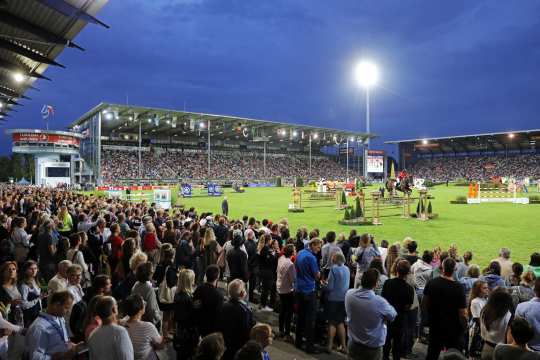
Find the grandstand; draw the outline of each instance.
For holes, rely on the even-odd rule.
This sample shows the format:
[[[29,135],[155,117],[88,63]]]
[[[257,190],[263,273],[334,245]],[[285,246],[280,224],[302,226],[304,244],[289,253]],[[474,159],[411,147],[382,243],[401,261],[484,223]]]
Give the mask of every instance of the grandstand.
[[[540,129],[516,131],[443,137],[390,141],[385,144],[397,144],[399,151],[399,164],[401,168],[413,173],[414,177],[429,179],[437,182],[461,179],[480,181],[484,181],[497,177],[510,177],[518,179],[530,178],[532,180],[540,179]]]
[[[236,181],[273,180],[278,176],[286,179],[299,176],[307,180],[321,178],[340,179],[361,175],[363,167],[363,151],[366,138],[374,138],[373,134],[318,127],[229,116],[126,105],[101,103],[72,123],[69,129],[82,134],[80,154],[85,163],[75,175],[75,182],[105,184],[161,182]]]

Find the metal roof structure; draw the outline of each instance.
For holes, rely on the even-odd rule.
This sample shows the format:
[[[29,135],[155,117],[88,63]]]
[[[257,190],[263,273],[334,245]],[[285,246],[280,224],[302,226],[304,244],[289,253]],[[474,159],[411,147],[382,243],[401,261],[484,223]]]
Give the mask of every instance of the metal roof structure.
[[[394,144],[411,146],[416,151],[430,153],[451,153],[481,151],[500,151],[515,150],[519,151],[540,149],[540,129],[525,130],[487,133],[438,137],[414,139],[386,141],[385,144]]]
[[[120,138],[129,134],[138,135],[140,123],[142,136],[156,138],[162,137],[179,139],[199,136],[201,132],[207,135],[207,127],[209,123],[212,140],[233,141],[238,140],[278,142],[293,141],[307,144],[310,134],[313,141],[321,145],[335,145],[346,142],[347,139],[362,143],[368,138],[375,138],[374,134],[282,122],[261,120],[234,116],[210,114],[186,111],[118,104],[100,103],[69,125],[69,129],[75,129],[97,114],[101,113],[101,135],[106,136]]]
[[[56,66],[64,68],[63,64],[58,63],[56,59],[66,47],[84,51],[83,47],[73,41],[88,22],[109,28],[94,16],[109,0],[0,0],[0,121],[5,121],[14,106],[20,105],[19,99],[31,99],[24,94],[30,89],[35,89],[34,84],[37,79],[51,80],[43,74],[48,66]]]

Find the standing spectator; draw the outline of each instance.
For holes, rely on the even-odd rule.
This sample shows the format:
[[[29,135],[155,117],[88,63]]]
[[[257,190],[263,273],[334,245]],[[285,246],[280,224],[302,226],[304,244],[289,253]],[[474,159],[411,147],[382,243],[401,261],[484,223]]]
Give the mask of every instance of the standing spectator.
[[[532,352],[528,347],[527,344],[534,337],[534,331],[531,325],[524,318],[515,318],[510,324],[507,336],[508,344],[498,344],[495,348],[493,355],[493,360],[526,360],[524,359],[536,360],[540,360],[540,354]]]
[[[474,264],[473,264],[471,265],[470,265],[468,270],[466,276],[463,277],[459,279],[459,281],[463,287],[467,298],[469,298],[470,293],[473,286],[479,279],[480,274],[480,270],[478,266]]]
[[[111,269],[115,269],[120,259],[121,255],[121,250],[124,239],[121,232],[121,228],[119,224],[116,223],[111,225],[110,230],[111,230],[111,234],[108,241],[110,242],[111,246],[111,251],[110,255],[109,260],[111,267]]]
[[[278,260],[276,287],[279,295],[280,301],[279,326],[279,336],[285,340],[291,342],[292,338],[290,334],[292,320],[294,309],[294,285],[296,278],[295,266],[291,260],[291,257],[295,255],[295,247],[293,244],[289,244],[284,247],[282,256]]]
[[[14,247],[14,253],[15,259],[18,264],[22,264],[27,258],[29,252],[31,235],[28,235],[25,229],[27,225],[26,219],[23,217],[16,217],[12,220],[11,227],[11,234],[10,238],[12,243]]]
[[[380,295],[381,295],[384,284],[389,278],[385,273],[385,272],[382,265],[382,260],[379,258],[374,258],[371,263],[369,268],[378,270],[380,275],[378,280],[377,285],[374,289],[375,294]]]
[[[145,312],[145,306],[144,301],[140,295],[135,294],[130,296],[123,302],[123,309],[128,318],[125,325],[133,346],[135,360],[158,360],[155,350],[163,349],[165,345],[165,337],[161,336],[156,328],[152,323],[140,320]]]
[[[345,319],[346,319],[345,304],[345,296],[350,284],[350,274],[349,269],[345,264],[345,258],[341,251],[333,252],[331,260],[332,266],[329,270],[328,280],[324,289],[327,293],[325,305],[325,311],[328,322],[328,342],[326,352],[331,353],[336,332],[341,346],[339,350],[345,353],[347,347],[346,342]]]
[[[153,275],[153,279],[158,288],[158,302],[159,308],[163,313],[163,320],[162,329],[164,338],[168,338],[173,326],[173,321],[172,321],[174,306],[174,298],[176,290],[177,280],[177,268],[173,265],[173,260],[175,256],[175,252],[171,244],[166,243],[161,246],[160,253],[160,260]]]
[[[482,280],[487,282],[489,289],[493,290],[497,287],[505,287],[506,283],[501,274],[501,267],[498,261],[492,261],[488,267],[488,271],[485,275],[481,276]]]
[[[410,271],[410,262],[404,259],[397,262],[396,267],[397,277],[387,280],[384,285],[382,292],[382,296],[393,306],[397,313],[396,317],[392,323],[388,325],[388,331],[384,347],[383,359],[389,359],[390,351],[392,351],[392,356],[394,360],[399,360],[401,356],[401,338],[406,331],[406,319],[413,303],[414,289],[407,283],[406,278]]]
[[[316,288],[316,281],[319,281],[321,276],[316,256],[321,251],[322,242],[320,239],[314,238],[309,241],[308,247],[300,251],[296,259],[295,265],[297,276],[295,287],[296,295],[296,301],[298,308],[296,327],[296,333],[295,346],[300,349],[304,342],[305,335],[306,352],[311,353],[320,353],[320,350],[315,347],[314,342],[314,332],[317,303],[315,288]]]
[[[44,223],[40,226],[37,241],[39,261],[39,269],[42,276],[44,277],[45,281],[49,281],[54,275],[54,271],[56,262],[55,256],[56,252],[57,240],[53,236],[54,222],[48,218]]]
[[[354,260],[357,265],[354,288],[357,288],[360,284],[360,280],[364,271],[368,269],[371,262],[375,257],[380,257],[380,253],[375,243],[372,235],[368,234],[363,234],[359,240],[359,246],[356,250]]]
[[[96,313],[101,319],[102,323],[101,327],[97,328],[90,336],[88,342],[90,360],[100,360],[104,359],[111,360],[134,360],[134,349],[127,330],[123,327],[117,324],[118,311],[116,302],[114,298],[109,296],[105,296],[100,298],[96,305]]]
[[[244,241],[241,232],[240,232],[233,235],[232,243],[233,249],[228,251],[227,256],[227,260],[229,271],[229,279],[232,280],[239,279],[247,283],[249,278],[248,265],[248,254],[240,248],[244,245]]]
[[[71,215],[68,211],[67,207],[64,205],[62,205],[58,214],[59,225],[58,223],[59,231],[60,235],[64,237],[69,237],[71,234],[73,230],[73,220]]]
[[[124,213],[120,213],[119,215],[118,213],[118,223],[120,227],[120,234],[123,239],[125,239],[127,238],[127,234],[130,229],[130,227],[128,223],[126,221],[126,217]]]
[[[332,258],[335,252],[341,252],[341,248],[335,244],[336,237],[336,233],[333,231],[331,231],[326,234],[326,243],[322,247],[321,251],[322,261],[321,267],[323,271],[324,278],[327,279],[329,271],[332,266]]]
[[[438,359],[440,352],[444,347],[449,348],[454,348],[461,350],[463,346],[464,332],[466,328],[466,303],[465,294],[462,286],[453,279],[454,271],[456,263],[452,258],[446,258],[442,264],[442,268],[443,272],[440,276],[429,281],[424,290],[423,305],[428,316],[430,329],[428,350],[426,360],[434,360]]]
[[[383,298],[375,294],[373,290],[378,282],[379,272],[375,269],[367,269],[361,278],[361,288],[348,290],[345,297],[345,305],[348,321],[348,347],[349,359],[356,360],[381,360],[383,353],[382,348],[385,342],[387,330],[385,323],[393,321],[397,315],[395,309]]]
[[[13,261],[3,263],[0,267],[0,275],[1,279],[0,294],[0,302],[6,310],[7,314],[7,320],[16,325],[20,326],[24,326],[23,312],[21,307],[22,297],[17,286],[17,264]]]
[[[174,321],[176,325],[176,331],[174,341],[174,345],[177,355],[177,360],[189,360],[193,355],[197,346],[199,338],[199,333],[196,325],[196,321],[193,304],[193,294],[195,283],[195,273],[189,269],[182,269],[179,273],[177,287],[177,292],[175,296]]]
[[[142,238],[142,248],[144,252],[149,256],[149,260],[152,264],[156,264],[158,259],[158,255],[161,244],[158,239],[155,226],[152,222],[148,222],[145,227],[144,235]]]
[[[202,260],[201,269],[201,275],[205,274],[206,269],[211,265],[216,265],[218,256],[221,251],[222,251],[221,246],[217,243],[214,232],[212,228],[207,228],[204,234],[204,238],[201,245]],[[199,282],[202,282],[202,276]]]
[[[417,254],[417,242],[414,239],[407,243],[406,251],[408,253],[403,256],[408,262],[409,260],[410,265],[414,265],[419,258]]]
[[[273,282],[275,275],[274,266],[277,261],[277,255],[271,247],[272,237],[268,234],[263,234],[260,239],[258,245],[259,275],[262,289],[260,299],[260,309],[264,311],[273,311],[273,309],[268,306],[268,299],[270,295],[270,305],[273,305],[275,299],[275,294],[272,295]],[[274,298],[271,296],[274,295]]]
[[[254,302],[254,291],[257,286],[257,282],[259,273],[259,268],[257,248],[257,244],[255,240],[255,232],[251,229],[247,229],[245,232],[246,241],[245,246],[248,257],[248,263],[249,283],[248,287],[249,297],[249,301]]]
[[[67,260],[62,260],[58,265],[58,271],[56,275],[49,280],[47,288],[49,296],[56,292],[67,290],[68,283],[67,274],[67,269],[72,265],[71,261]]]
[[[91,284],[91,278],[88,266],[85,261],[83,253],[80,249],[81,239],[79,233],[75,233],[70,235],[69,241],[71,246],[67,252],[67,260],[70,260],[72,263],[80,266],[82,270],[82,274],[81,285],[84,288],[88,288]]]
[[[222,360],[233,360],[236,353],[249,339],[251,329],[255,323],[253,319],[253,315],[251,310],[244,300],[247,295],[244,282],[238,278],[229,283],[228,290],[230,300],[222,306],[218,320],[218,329],[223,335],[225,342],[226,349]]]
[[[217,331],[217,324],[216,322],[219,316],[224,299],[223,295],[217,287],[220,271],[218,266],[214,264],[207,267],[206,272],[206,282],[198,286],[193,295],[193,306],[195,311],[200,335],[203,337],[213,332]]]
[[[527,320],[529,324],[533,327],[534,332],[534,336],[528,343],[530,348],[536,351],[540,351],[540,278],[537,277],[535,283],[534,289],[535,297],[529,301],[521,303],[517,306],[516,313],[516,317],[521,317]]]
[[[512,272],[510,276],[505,279],[508,287],[517,286],[520,284],[522,275],[524,269],[522,264],[517,262],[512,264]]]
[[[19,286],[22,300],[21,306],[23,311],[25,328],[27,328],[35,319],[39,314],[42,308],[41,299],[42,297],[40,288],[37,279],[38,266],[36,262],[32,260],[28,260],[22,267],[22,280]]]
[[[500,270],[500,275],[505,279],[510,277],[512,273],[512,266],[513,262],[510,259],[511,252],[510,249],[506,248],[501,248],[499,253],[499,257],[496,259],[492,260],[492,262],[498,262],[500,266],[501,272]]]
[[[192,269],[194,268],[195,254],[195,247],[191,239],[192,239],[189,232],[186,232],[181,238],[176,248],[175,260],[175,264],[177,268],[181,268]]]
[[[152,263],[148,262],[143,263],[138,265],[136,269],[135,276],[137,281],[134,285],[131,293],[140,295],[146,303],[145,312],[142,318],[145,321],[150,322],[160,329],[161,325],[161,314],[157,300],[156,292],[155,291],[150,280],[152,279]]]
[[[46,311],[41,313],[38,317],[30,326],[26,334],[25,341],[26,353],[30,359],[72,359],[78,352],[82,348],[83,344],[74,344],[70,342],[64,317],[71,307],[73,303],[72,295],[67,291],[60,291],[53,294],[49,297]]]
[[[503,289],[499,288],[491,292],[489,296],[486,304],[482,310],[480,317],[480,322],[481,336],[484,341],[484,344],[481,355],[481,360],[492,360],[494,350],[497,344],[504,344],[506,341],[507,328],[512,317],[513,307],[512,297]]]
[[[536,278],[540,278],[540,253],[536,252],[532,254],[531,253],[529,265],[527,267],[525,271],[532,271],[534,274]]]
[[[477,280],[472,287],[468,310],[469,321],[468,342],[468,347],[467,352],[470,357],[477,359],[481,357],[483,342],[481,335],[480,320],[481,313],[483,308],[487,302],[487,297],[489,293],[489,289],[487,283],[481,280]]]
[[[225,244],[229,232],[229,228],[228,227],[225,223],[226,223],[226,221],[225,217],[221,216],[219,218],[217,226],[215,226],[215,234],[217,242],[222,246]]]
[[[515,308],[519,304],[531,300],[535,295],[534,290],[534,286],[535,278],[532,272],[529,271],[522,274],[520,283],[516,286],[509,288],[509,291],[512,297]]]
[[[229,211],[229,207],[227,197],[225,196],[222,202],[221,206],[222,210],[222,214],[226,217],[228,216]]]

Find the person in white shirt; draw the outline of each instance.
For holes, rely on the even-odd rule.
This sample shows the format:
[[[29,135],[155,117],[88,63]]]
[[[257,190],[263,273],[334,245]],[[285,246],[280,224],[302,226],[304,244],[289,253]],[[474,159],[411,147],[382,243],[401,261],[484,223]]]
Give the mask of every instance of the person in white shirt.
[[[501,248],[499,253],[499,257],[491,261],[495,261],[499,263],[501,268],[501,276],[505,279],[509,278],[512,274],[513,273],[512,268],[513,263],[510,259],[511,252],[510,249],[506,248]]]
[[[68,284],[67,273],[67,269],[73,264],[68,260],[64,260],[58,263],[58,271],[56,275],[48,282],[48,290],[49,296],[57,292],[63,291],[67,289]]]
[[[506,341],[506,336],[509,323],[512,316],[513,304],[512,297],[507,293],[505,289],[497,288],[491,292],[491,293],[486,304],[482,310],[480,316],[480,324],[481,336],[484,341],[484,345],[482,349],[481,360],[489,360],[493,359],[493,353],[497,344],[504,344]]]
[[[143,298],[139,295],[135,294],[130,296],[124,301],[123,306],[124,310],[128,318],[124,325],[126,328],[131,339],[133,345],[135,360],[159,360],[156,354],[155,350],[164,348],[165,344],[165,338],[160,335],[157,329],[152,323],[144,321],[140,321],[145,311],[145,306]]]
[[[93,331],[88,340],[90,360],[134,360],[134,349],[131,340],[127,331],[124,327],[118,325],[117,320],[118,312],[116,300],[110,296],[105,296],[98,300],[96,306],[96,314],[102,321],[102,326]]]
[[[73,264],[79,265],[82,269],[82,273],[81,286],[85,288],[89,287],[91,283],[91,280],[88,266],[85,261],[84,257],[83,252],[78,249],[80,245],[82,240],[78,233],[74,233],[69,237],[70,247],[67,253],[67,259],[71,260]]]

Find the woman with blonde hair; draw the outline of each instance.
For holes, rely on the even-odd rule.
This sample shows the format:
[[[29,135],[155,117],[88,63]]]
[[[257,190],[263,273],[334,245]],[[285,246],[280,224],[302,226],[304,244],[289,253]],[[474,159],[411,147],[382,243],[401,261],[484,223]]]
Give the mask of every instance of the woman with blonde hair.
[[[216,264],[218,257],[222,250],[217,241],[216,240],[215,234],[212,228],[206,228],[204,236],[201,246],[202,258],[202,263],[201,274],[203,277],[207,267],[210,265]]]
[[[191,359],[195,352],[199,339],[196,323],[195,312],[193,308],[193,293],[195,289],[195,273],[190,269],[183,269],[179,272],[174,305],[174,322],[176,325],[176,332],[174,340],[174,347],[177,353],[177,359]]]

